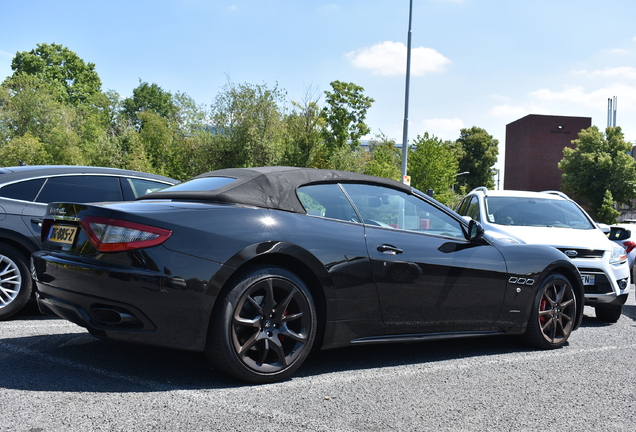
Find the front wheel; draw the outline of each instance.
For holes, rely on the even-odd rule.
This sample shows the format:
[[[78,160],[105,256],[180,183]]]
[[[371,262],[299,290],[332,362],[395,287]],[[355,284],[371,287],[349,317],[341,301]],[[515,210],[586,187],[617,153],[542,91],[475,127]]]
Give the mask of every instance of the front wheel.
[[[604,306],[595,306],[595,311],[597,319],[604,322],[611,323],[616,323],[622,315],[622,305],[606,305]]]
[[[211,318],[205,352],[214,367],[238,379],[254,383],[267,383],[280,381],[288,377],[303,363],[310,351],[316,332],[316,311],[311,294],[301,279],[286,269],[274,266],[261,266],[242,273],[219,297]]]
[[[19,251],[13,247],[5,244],[0,244],[0,320],[5,320],[12,316],[21,310],[28,301],[32,292],[32,280],[26,262],[25,256]]]
[[[554,273],[547,277],[536,294],[525,335],[525,339],[532,345],[541,349],[551,349],[558,348],[564,345],[574,328],[578,307],[574,291],[568,279],[559,273]]]

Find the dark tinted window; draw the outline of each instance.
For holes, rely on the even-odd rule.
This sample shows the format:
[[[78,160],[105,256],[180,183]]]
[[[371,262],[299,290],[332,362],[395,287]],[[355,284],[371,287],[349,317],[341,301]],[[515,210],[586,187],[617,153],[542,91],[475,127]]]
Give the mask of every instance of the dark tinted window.
[[[315,185],[305,186],[298,188],[298,195],[299,199],[305,208],[308,214],[318,216],[346,221],[356,222],[360,222],[354,209],[340,187],[336,184],[321,184]]]
[[[473,195],[464,215],[468,216],[475,220],[480,221],[481,221],[480,216],[479,202],[477,197],[474,196]]]
[[[66,176],[49,178],[35,201],[45,203],[60,201],[69,202],[89,202],[112,201],[122,201],[123,199],[118,177],[106,176],[94,176],[82,175],[80,176]]]
[[[34,201],[34,200],[42,185],[46,179],[43,178],[39,179],[28,180],[4,186],[5,187],[0,188],[0,197],[8,198],[27,201]]]

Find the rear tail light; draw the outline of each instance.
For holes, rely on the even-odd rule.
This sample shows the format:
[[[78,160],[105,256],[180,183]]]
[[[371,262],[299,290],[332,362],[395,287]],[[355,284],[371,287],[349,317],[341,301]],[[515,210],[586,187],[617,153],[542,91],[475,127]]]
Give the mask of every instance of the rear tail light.
[[[171,231],[142,224],[121,220],[88,216],[81,219],[80,224],[97,250],[101,252],[116,252],[132,250],[156,246],[161,244],[167,240],[171,235]]]
[[[636,247],[636,243],[632,241],[627,241],[622,243],[627,253],[629,253]]]

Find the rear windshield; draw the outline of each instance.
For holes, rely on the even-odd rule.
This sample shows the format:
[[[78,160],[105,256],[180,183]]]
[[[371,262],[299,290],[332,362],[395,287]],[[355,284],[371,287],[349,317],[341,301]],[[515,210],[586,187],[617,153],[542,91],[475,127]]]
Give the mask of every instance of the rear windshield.
[[[226,177],[204,177],[200,178],[196,178],[170,187],[162,190],[162,192],[170,192],[174,191],[185,192],[191,192],[210,191],[215,190],[235,181],[237,179]]]
[[[486,197],[486,208],[488,221],[495,224],[513,226],[556,227],[578,229],[594,229],[593,225],[580,208],[574,202],[562,200],[515,197]]]

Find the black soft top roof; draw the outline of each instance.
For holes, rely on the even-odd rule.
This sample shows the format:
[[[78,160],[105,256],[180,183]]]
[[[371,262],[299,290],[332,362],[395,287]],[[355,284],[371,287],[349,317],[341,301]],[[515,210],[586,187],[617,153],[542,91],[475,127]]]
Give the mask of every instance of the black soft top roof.
[[[208,201],[235,203],[288,211],[305,214],[306,212],[299,200],[296,191],[298,187],[310,184],[329,183],[342,183],[353,182],[384,186],[410,193],[410,187],[393,180],[344,171],[275,166],[273,167],[239,168],[231,168],[212,171],[195,177],[191,180],[207,177],[222,177],[233,178],[237,180],[216,189],[207,191],[186,191],[178,190],[172,191],[168,188],[164,190],[150,193],[138,199],[142,200],[170,199],[181,200]]]

